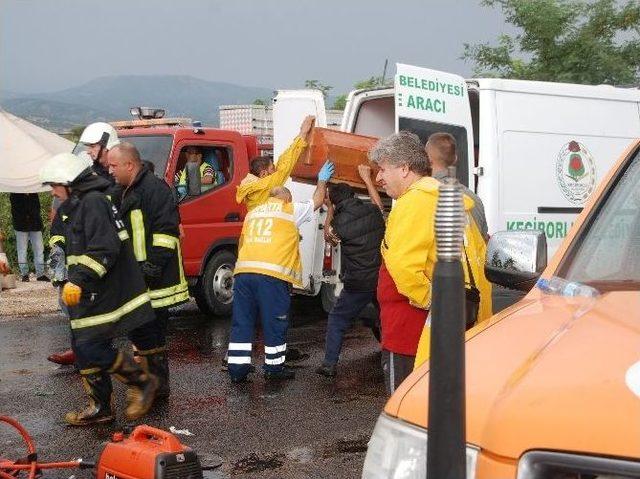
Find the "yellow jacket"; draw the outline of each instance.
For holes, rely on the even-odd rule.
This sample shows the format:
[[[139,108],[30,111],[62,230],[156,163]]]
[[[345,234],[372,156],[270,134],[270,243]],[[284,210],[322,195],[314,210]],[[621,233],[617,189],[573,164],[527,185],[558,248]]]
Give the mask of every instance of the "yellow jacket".
[[[484,271],[484,267],[486,255],[486,243],[483,236],[470,213],[474,205],[473,200],[465,195],[464,200],[465,211],[469,220],[465,229],[464,251],[467,256],[472,271],[475,284],[480,293],[480,303],[478,313],[478,324],[492,316],[492,300],[491,295],[492,289],[491,284],[486,278]],[[429,358],[430,348],[430,321],[428,321],[423,330],[418,347],[415,363],[416,368]],[[465,277],[465,283],[470,284],[467,262],[463,256],[461,261]]]
[[[276,165],[276,170],[273,174],[260,178],[250,173],[243,179],[237,188],[236,197],[237,203],[245,202],[248,212],[257,206],[266,202],[269,197],[271,189],[278,186],[283,186],[289,177],[295,165],[304,149],[307,145],[306,141],[301,137],[297,137],[286,151],[281,154]]]
[[[299,250],[299,232],[295,222],[293,203],[285,203],[281,200],[276,198],[269,198],[265,203],[254,208],[245,218],[241,235],[238,256],[235,267],[234,274],[247,273],[255,273],[277,278],[301,287],[302,273],[302,268]]]

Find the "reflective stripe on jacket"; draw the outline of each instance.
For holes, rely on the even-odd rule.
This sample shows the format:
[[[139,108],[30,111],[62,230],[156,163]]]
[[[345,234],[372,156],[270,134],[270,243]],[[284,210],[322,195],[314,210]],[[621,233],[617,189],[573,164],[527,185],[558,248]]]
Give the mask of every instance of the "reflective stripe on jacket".
[[[299,233],[295,223],[293,203],[285,203],[280,199],[270,198],[267,202],[253,209],[245,218],[240,240],[239,252],[234,274],[247,273],[255,273],[262,274],[280,279],[298,286],[302,285],[302,269],[299,251]]]

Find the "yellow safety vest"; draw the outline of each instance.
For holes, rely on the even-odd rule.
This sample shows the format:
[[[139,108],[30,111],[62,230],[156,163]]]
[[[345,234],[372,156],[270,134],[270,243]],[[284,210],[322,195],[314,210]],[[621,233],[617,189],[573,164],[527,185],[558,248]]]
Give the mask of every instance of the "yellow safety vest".
[[[213,173],[213,184],[201,184],[200,189],[201,193],[208,191],[217,186],[218,181],[218,177],[215,171]],[[187,179],[186,164],[180,175],[179,180],[178,186],[186,186]],[[200,177],[201,181],[204,176],[205,169],[211,166],[207,163],[203,163],[199,166]]]
[[[245,218],[241,235],[239,253],[234,274],[245,273],[257,273],[277,278],[291,283],[297,286],[302,286],[302,268],[299,251],[299,233],[295,223],[293,204],[271,197],[267,202],[253,209]]]

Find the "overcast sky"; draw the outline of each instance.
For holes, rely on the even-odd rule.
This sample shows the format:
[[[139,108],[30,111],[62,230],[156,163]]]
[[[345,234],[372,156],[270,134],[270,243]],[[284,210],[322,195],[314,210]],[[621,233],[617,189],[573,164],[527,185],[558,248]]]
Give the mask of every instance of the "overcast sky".
[[[389,59],[391,75],[397,62],[426,66],[470,76],[473,66],[460,59],[464,43],[494,41],[500,33],[514,31],[504,21],[501,12],[480,5],[480,0],[261,0],[0,0],[0,88],[20,92],[53,91],[79,85],[99,76],[131,74],[186,74],[207,80],[273,88],[301,88],[306,79],[316,79],[333,86],[332,95],[348,91],[355,81],[381,74],[385,58]]]

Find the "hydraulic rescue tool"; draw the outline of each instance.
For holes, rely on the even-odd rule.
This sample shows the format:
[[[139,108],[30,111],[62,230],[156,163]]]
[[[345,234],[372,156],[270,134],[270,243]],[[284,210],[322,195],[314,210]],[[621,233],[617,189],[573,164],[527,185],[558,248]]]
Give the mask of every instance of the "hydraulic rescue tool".
[[[14,419],[0,415],[0,421],[9,424],[18,430],[27,448],[27,456],[16,461],[0,458],[0,479],[12,479],[21,478],[36,479],[44,470],[57,469],[95,469],[95,479],[203,479],[203,470],[213,469],[221,465],[203,467],[195,452],[183,444],[171,433],[145,425],[138,426],[127,436],[121,432],[114,433],[111,440],[104,447],[96,463],[80,459],[64,462],[39,462],[33,440],[23,426]]]

